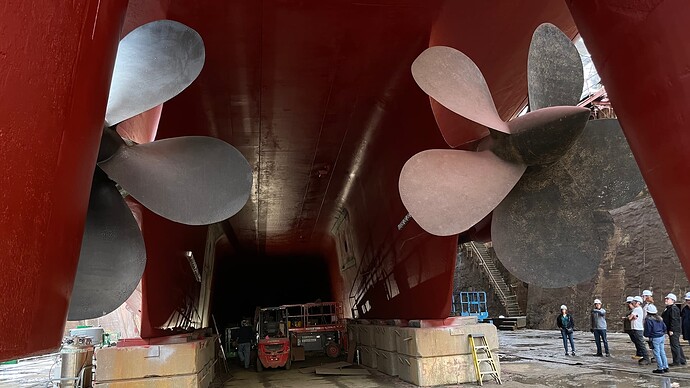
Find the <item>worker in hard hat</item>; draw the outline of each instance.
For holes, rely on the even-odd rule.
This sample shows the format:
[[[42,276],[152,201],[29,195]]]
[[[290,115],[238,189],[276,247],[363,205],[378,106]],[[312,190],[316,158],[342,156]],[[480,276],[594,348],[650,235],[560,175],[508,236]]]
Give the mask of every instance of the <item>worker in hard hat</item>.
[[[646,318],[647,310],[648,306],[654,304],[653,294],[652,291],[648,290],[644,290],[642,293],[642,300],[643,300],[642,304],[642,308],[644,313],[644,317],[642,318]]]
[[[632,330],[631,323],[629,316],[633,309],[634,308],[633,303],[633,296],[628,296],[625,301],[626,306],[628,310],[626,316],[622,317],[623,323],[624,332],[629,335],[630,339],[633,344],[635,343],[634,334]],[[636,355],[632,357],[637,359],[642,358],[642,354],[636,350]]]
[[[238,356],[245,369],[249,369],[251,359],[250,361],[251,346],[255,339],[255,334],[252,328],[248,319],[243,319],[239,330],[238,337]]]
[[[662,318],[667,327],[672,355],[672,363],[668,366],[676,366],[685,365],[686,361],[684,353],[680,344],[681,324],[681,315],[680,310],[676,304],[677,298],[675,294],[670,293],[665,296],[665,309],[662,314]]]
[[[646,319],[648,311],[647,310],[650,305],[654,305],[653,294],[651,290],[645,289],[642,293],[642,305],[641,305],[643,312],[643,323],[645,318]],[[652,355],[654,348],[653,342],[650,338],[647,342]]]
[[[606,310],[602,307],[602,303],[600,299],[594,299],[594,307],[591,311],[591,316],[592,332],[593,332],[597,348],[596,356],[603,357],[601,344],[603,340],[605,356],[610,358],[609,345],[608,347],[607,335]]]
[[[668,330],[662,318],[657,313],[657,309],[655,305],[652,304],[647,307],[647,316],[644,322],[644,336],[650,339],[653,344],[653,349],[657,365],[657,369],[652,372],[657,374],[669,372],[667,357],[665,351],[665,336]]]
[[[568,341],[570,342],[571,350],[570,355],[574,356],[576,355],[573,337],[574,327],[574,321],[571,314],[568,313],[567,305],[561,305],[560,307],[561,313],[557,317],[556,321],[557,325],[560,329],[566,356],[569,356],[568,349]]]
[[[644,324],[643,317],[644,313],[641,306],[643,299],[639,296],[635,296],[633,299],[633,308],[628,317],[631,323],[632,338],[636,348],[637,354],[634,358],[641,357],[639,360],[640,365],[650,365],[650,359],[643,338]]]
[[[690,341],[690,291],[685,296],[685,305],[681,311],[681,319],[682,335],[684,340]]]

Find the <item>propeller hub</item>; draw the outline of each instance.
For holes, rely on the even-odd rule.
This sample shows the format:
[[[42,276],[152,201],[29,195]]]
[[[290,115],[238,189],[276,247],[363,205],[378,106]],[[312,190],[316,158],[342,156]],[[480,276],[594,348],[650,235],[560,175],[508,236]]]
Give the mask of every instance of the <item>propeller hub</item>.
[[[126,146],[125,142],[119,135],[113,127],[104,128],[103,134],[101,140],[98,156],[97,163],[105,162],[109,159],[122,148]]]
[[[492,143],[490,148],[496,155],[505,160],[515,163],[523,163],[529,166],[550,164],[558,160],[572,145],[582,132],[589,117],[589,109],[580,107],[566,106],[559,106],[540,109],[526,114],[508,122],[511,134],[491,130]]]

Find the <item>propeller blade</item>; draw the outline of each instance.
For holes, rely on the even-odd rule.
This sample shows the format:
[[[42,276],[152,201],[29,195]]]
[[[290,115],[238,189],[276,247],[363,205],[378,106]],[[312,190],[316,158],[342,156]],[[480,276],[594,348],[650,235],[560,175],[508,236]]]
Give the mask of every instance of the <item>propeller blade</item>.
[[[595,274],[613,233],[613,223],[607,211],[597,211],[578,191],[578,187],[558,161],[555,165],[529,167],[520,181],[494,211],[491,231],[493,244],[496,254],[506,269],[521,280],[545,288],[556,288],[572,286],[591,279]]]
[[[146,253],[143,238],[135,219],[115,185],[97,166],[92,186],[77,272],[72,293],[68,315],[68,320],[72,321],[97,318],[110,313],[126,301],[135,289],[142,276],[146,261]]]
[[[402,202],[415,220],[424,230],[434,235],[446,236],[464,232],[480,221],[495,208],[519,180],[525,169],[524,165],[510,163],[500,159],[490,151],[476,152],[456,150],[426,150],[415,155],[406,162],[401,172],[399,180],[399,189]]]
[[[499,116],[485,80],[481,72],[471,59],[461,52],[452,48],[443,46],[435,46],[427,49],[416,58],[412,65],[412,74],[416,82],[423,91],[446,108],[472,121],[502,132],[509,133],[509,128]],[[444,138],[455,138],[452,133],[444,134]],[[441,128],[441,131],[454,131],[456,128]]]
[[[197,32],[181,23],[169,20],[159,20],[140,26],[123,38],[119,45],[114,69],[106,112],[106,126],[112,126],[158,105],[177,95],[194,81],[201,71],[205,58],[204,42]]]
[[[645,183],[619,123],[616,119],[589,120],[583,133],[562,159],[564,168],[567,170],[589,202],[606,209],[615,209],[630,202],[645,191]]]
[[[565,154],[582,132],[590,115],[589,109],[575,106],[560,106],[545,108],[527,113],[508,122],[511,131],[510,135],[498,132],[492,131],[492,143],[491,150],[503,159],[516,163],[523,163],[529,166],[553,163]]]
[[[204,225],[222,221],[236,214],[246,203],[250,194],[252,183],[252,171],[250,165],[241,153],[231,145],[219,139],[208,137],[191,136],[166,139],[143,144],[119,148],[113,156],[106,160],[99,162],[99,166],[113,179],[143,205],[157,214],[174,221],[190,225]]]
[[[530,110],[534,111],[546,107],[555,106],[576,105],[579,101],[582,93],[584,80],[582,63],[578,51],[572,42],[562,31],[552,24],[543,23],[534,32],[530,46],[528,57],[528,89]]]
[[[489,136],[489,129],[482,125],[469,121],[463,117],[449,110],[432,98],[430,98],[431,105],[435,120],[440,131],[446,143],[452,148],[457,148]]]

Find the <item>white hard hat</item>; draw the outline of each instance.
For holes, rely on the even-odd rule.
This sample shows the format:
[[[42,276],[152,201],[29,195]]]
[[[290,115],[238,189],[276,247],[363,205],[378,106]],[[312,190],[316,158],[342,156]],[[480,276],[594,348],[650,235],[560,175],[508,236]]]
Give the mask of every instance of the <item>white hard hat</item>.
[[[651,291],[649,290],[645,290],[642,292],[642,296],[651,296],[653,295]]]
[[[593,303],[596,304],[600,304],[602,303],[600,299],[595,299]]]
[[[624,302],[629,303],[633,302],[634,298],[632,296],[628,296],[627,298],[626,296],[626,301]]]
[[[655,314],[657,313],[657,309],[655,305],[651,304],[647,306],[647,313],[650,314]]]
[[[686,292],[685,299],[686,300],[690,300],[690,292],[688,292],[687,294]]]
[[[671,299],[675,302],[676,300],[677,302],[677,298],[675,294],[671,293],[669,293],[666,297],[666,298]]]
[[[565,305],[561,305],[560,308],[562,310],[567,310],[567,306]]]
[[[641,303],[643,302],[643,299],[639,296],[635,296],[633,299],[633,301]]]

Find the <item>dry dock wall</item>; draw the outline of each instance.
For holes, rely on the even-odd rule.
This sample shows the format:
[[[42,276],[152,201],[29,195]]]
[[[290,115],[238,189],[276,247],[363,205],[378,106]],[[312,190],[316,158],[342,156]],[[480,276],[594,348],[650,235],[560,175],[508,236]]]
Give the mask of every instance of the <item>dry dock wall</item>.
[[[615,225],[614,235],[609,239],[609,247],[603,257],[596,274],[591,280],[573,287],[546,289],[524,283],[507,272],[500,264],[500,258],[495,262],[507,283],[516,292],[521,308],[526,312],[528,328],[538,329],[555,329],[555,318],[561,304],[567,305],[576,322],[576,330],[589,330],[589,314],[594,298],[600,298],[607,313],[609,331],[622,331],[622,318],[628,310],[623,302],[626,296],[640,295],[645,288],[654,291],[655,305],[663,311],[664,306],[663,297],[670,292],[675,293],[682,303],[683,295],[690,290],[690,284],[682,268],[652,199],[646,195],[626,205],[610,211]],[[488,308],[491,318],[506,313],[498,297],[494,294],[486,276],[473,260],[460,255],[457,261],[454,290],[459,291],[486,291]]]

